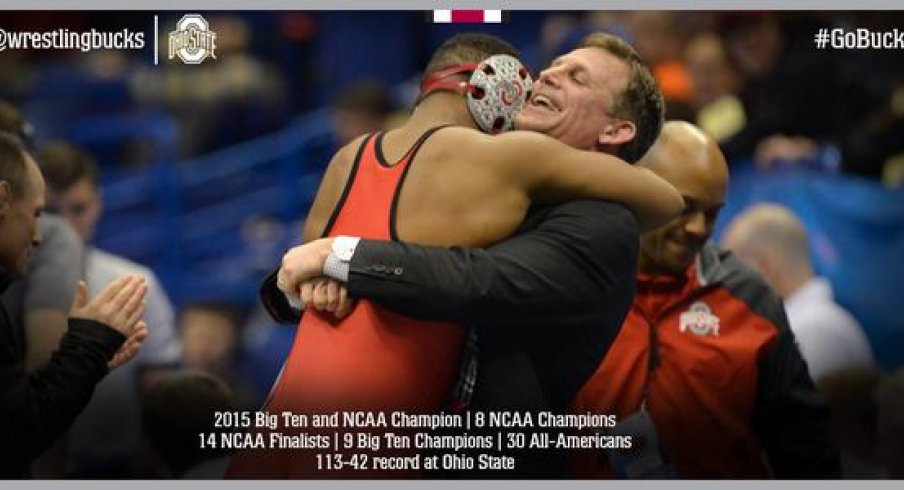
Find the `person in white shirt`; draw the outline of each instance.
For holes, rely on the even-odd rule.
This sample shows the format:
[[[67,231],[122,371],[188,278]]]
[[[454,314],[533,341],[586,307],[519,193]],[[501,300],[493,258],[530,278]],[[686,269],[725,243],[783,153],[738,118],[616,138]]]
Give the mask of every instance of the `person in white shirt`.
[[[94,398],[72,427],[68,443],[69,475],[79,477],[126,477],[140,475],[142,470],[142,446],[140,394],[152,381],[180,364],[182,352],[180,339],[176,331],[173,307],[158,279],[150,269],[127,259],[101,250],[91,245],[92,236],[102,211],[97,164],[89,153],[64,143],[54,143],[41,150],[39,161],[47,181],[47,205],[71,224],[85,244],[84,275],[92,296],[121,274],[134,274],[145,278],[148,287],[144,320],[148,326],[149,337],[136,361],[114,372],[98,385]]]
[[[760,273],[783,298],[789,322],[813,380],[818,381],[825,376],[848,368],[870,366],[875,364],[867,337],[857,320],[835,301],[831,284],[824,278],[815,275],[812,267],[807,234],[802,222],[787,208],[772,203],[753,206],[736,217],[728,226],[722,245],[734,252],[738,257]]]

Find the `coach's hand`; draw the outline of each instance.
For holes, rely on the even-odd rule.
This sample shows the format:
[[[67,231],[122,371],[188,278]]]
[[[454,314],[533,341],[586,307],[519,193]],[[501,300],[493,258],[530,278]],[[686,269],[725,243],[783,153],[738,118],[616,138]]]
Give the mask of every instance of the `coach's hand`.
[[[128,338],[134,333],[135,328],[145,311],[145,296],[148,289],[144,278],[137,276],[122,276],[109,285],[94,298],[89,301],[87,287],[85,281],[79,281],[75,297],[69,313],[69,317],[92,320],[103,324],[119,332]]]
[[[138,353],[143,343],[148,338],[148,330],[144,321],[139,321],[134,328],[132,333],[123,344],[116,352],[113,357],[108,363],[108,367],[111,369],[118,367],[132,360]]]
[[[336,280],[324,277],[319,277],[302,283],[301,288],[301,299],[304,304],[319,311],[331,312],[338,319],[342,319],[349,315],[354,308],[356,301],[348,296],[347,288],[340,282]]]
[[[325,238],[312,241],[292,248],[283,256],[282,263],[277,275],[277,287],[284,293],[291,303],[297,303],[300,295],[300,289],[303,282],[322,275],[323,266],[331,250],[332,238]]]

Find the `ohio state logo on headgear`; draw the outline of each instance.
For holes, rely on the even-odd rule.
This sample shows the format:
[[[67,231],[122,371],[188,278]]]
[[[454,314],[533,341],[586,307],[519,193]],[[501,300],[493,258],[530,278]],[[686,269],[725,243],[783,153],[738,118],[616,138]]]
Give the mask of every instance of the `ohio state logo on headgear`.
[[[467,93],[467,98],[470,112],[475,121],[482,130],[489,133],[497,133],[514,129],[514,118],[523,107],[534,82],[528,71],[519,60],[509,55],[500,54],[489,57],[479,64],[472,74],[469,85],[475,87]]]

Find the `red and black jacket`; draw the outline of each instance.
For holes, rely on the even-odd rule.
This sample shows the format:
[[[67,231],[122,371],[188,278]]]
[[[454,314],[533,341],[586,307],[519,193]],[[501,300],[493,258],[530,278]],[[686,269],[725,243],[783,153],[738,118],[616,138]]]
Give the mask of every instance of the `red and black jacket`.
[[[601,365],[574,400],[573,409],[576,413],[592,412],[614,414],[622,419],[640,408],[643,400],[656,428],[664,456],[673,463],[680,476],[695,478],[757,478],[771,476],[782,478],[826,478],[839,476],[838,452],[830,436],[828,410],[816,392],[791,331],[779,296],[756,274],[741,264],[732,254],[707,245],[684,277],[639,275],[634,303],[622,329]],[[613,476],[605,453],[599,451],[575,456],[573,468],[580,476]]]

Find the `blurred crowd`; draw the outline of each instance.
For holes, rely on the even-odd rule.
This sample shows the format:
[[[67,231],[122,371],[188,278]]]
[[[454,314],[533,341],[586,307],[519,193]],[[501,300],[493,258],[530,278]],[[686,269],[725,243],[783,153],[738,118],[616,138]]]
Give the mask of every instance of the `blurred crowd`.
[[[754,157],[758,166],[801,165],[832,171],[843,171],[899,184],[904,123],[904,68],[892,50],[817,50],[812,40],[817,29],[858,27],[879,30],[894,27],[901,19],[901,13],[734,12],[730,13],[642,11],[635,12],[549,13],[540,18],[538,33],[526,33],[536,22],[506,29],[529,41],[520,46],[528,66],[541,67],[593,29],[615,33],[636,46],[643,59],[652,66],[668,100],[669,118],[695,121],[716,137],[732,162]],[[47,52],[37,56],[9,50],[0,59],[0,97],[22,106],[36,125],[40,137],[55,138],[87,130],[73,131],[69,126],[97,122],[87,116],[143,114],[154,128],[175,124],[175,146],[162,155],[140,127],[114,151],[106,148],[99,157],[104,166],[133,167],[168,158],[182,160],[273,131],[304,112],[331,105],[342,110],[335,120],[337,144],[366,129],[385,125],[391,114],[411,104],[413,84],[400,83],[397,73],[379,72],[344,76],[330,61],[330,17],[318,14],[209,14],[210,29],[217,33],[216,62],[190,67],[164,59],[163,67],[153,67],[147,52],[97,51],[81,55]],[[71,12],[49,22],[30,14],[15,14],[3,20],[8,28],[97,27],[124,23],[145,29],[146,15],[101,16]],[[432,40],[424,32],[426,24],[413,14],[410,52],[397,55],[411,66],[409,76],[414,78]],[[350,17],[363,30],[374,26]],[[162,26],[175,21],[164,16]]]
[[[69,223],[65,233],[79,252],[72,278],[100,274],[98,262],[117,270],[137,271],[153,281],[147,316],[155,316],[152,338],[137,361],[106,379],[70,434],[35,467],[35,476],[118,477],[203,476],[222,460],[222,452],[197,450],[197,433],[214,430],[208,417],[191,417],[206,410],[256,409],[263,402],[295,335],[293,331],[276,327],[251,297],[243,304],[212,297],[197,301],[171,297],[149,268],[92,247],[94,228],[103,217],[102,188],[108,174],[121,175],[148,166],[186,161],[274,132],[307,113],[326,106],[336,149],[358,135],[395,125],[413,99],[418,73],[410,72],[408,81],[381,79],[379,73],[363,73],[332,88],[330,97],[318,96],[323,84],[335,82],[314,65],[325,34],[319,14],[266,13],[242,15],[213,13],[207,17],[217,37],[217,61],[193,67],[168,62],[154,68],[146,52],[100,51],[85,54],[11,51],[0,53],[0,98],[11,103],[0,107],[0,122],[37,146],[37,159],[46,175],[50,208]],[[528,44],[521,46],[527,65],[540,68],[575,45],[587,32],[603,30],[626,38],[653,69],[667,100],[667,119],[691,120],[717,139],[730,163],[752,162],[760,170],[796,167],[823,172],[855,174],[899,187],[904,178],[904,66],[898,51],[816,50],[812,35],[821,27],[867,27],[878,30],[902,25],[902,13],[635,12],[547,13]],[[886,375],[871,361],[868,342],[854,319],[853,335],[864,346],[860,360],[813,376],[835,412],[837,433],[844,446],[846,477],[904,476],[904,370]],[[5,29],[97,28],[128,22],[143,28],[148,16],[66,12],[49,23],[43,16],[23,13],[3,17]],[[293,242],[300,226],[252,218],[241,231],[249,244]],[[29,292],[3,296],[24,311]],[[412,45],[412,66],[424,66],[422,46]],[[113,124],[119,132],[111,141],[99,128]],[[135,406],[133,421],[121,416],[123,406]],[[411,17],[419,22],[413,36],[427,27],[418,14]],[[35,351],[32,366],[50,353]]]
[[[762,168],[785,165],[800,165],[832,172],[842,171],[899,184],[899,161],[904,145],[899,136],[904,128],[904,113],[900,103],[904,88],[904,67],[892,50],[818,50],[812,40],[819,28],[859,27],[882,31],[900,24],[900,13],[778,13],[756,12],[707,14],[703,13],[638,11],[622,13],[560,14],[547,19],[535,52],[539,67],[581,37],[581,32],[602,29],[622,35],[637,48],[644,60],[652,66],[668,102],[668,119],[683,119],[697,123],[719,141],[728,159],[733,162],[751,158]]]

